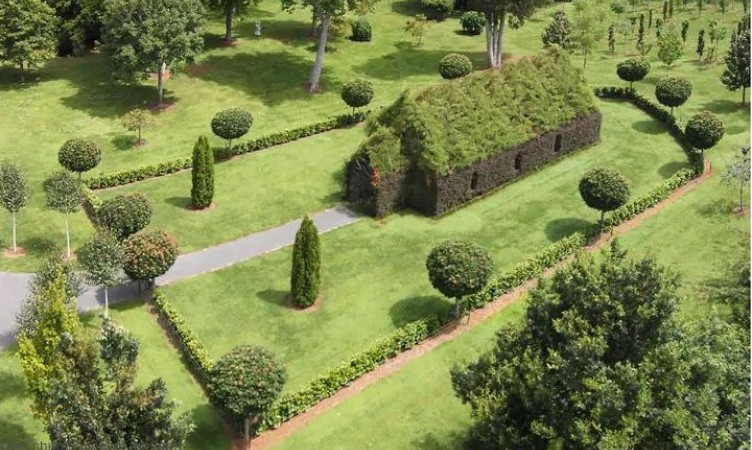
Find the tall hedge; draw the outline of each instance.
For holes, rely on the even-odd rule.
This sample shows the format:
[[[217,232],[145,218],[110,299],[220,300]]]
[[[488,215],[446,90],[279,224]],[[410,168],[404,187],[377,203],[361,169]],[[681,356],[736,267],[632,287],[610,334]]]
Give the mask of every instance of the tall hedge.
[[[312,306],[319,294],[320,284],[320,268],[321,264],[320,243],[317,228],[311,219],[306,216],[303,220],[301,226],[296,234],[294,245],[291,275],[291,291],[293,299],[299,306],[304,307]]]
[[[212,150],[209,145],[208,140],[205,136],[200,136],[193,149],[192,168],[192,183],[191,194],[192,204],[195,209],[203,209],[209,207],[212,202],[214,194],[214,156]]]

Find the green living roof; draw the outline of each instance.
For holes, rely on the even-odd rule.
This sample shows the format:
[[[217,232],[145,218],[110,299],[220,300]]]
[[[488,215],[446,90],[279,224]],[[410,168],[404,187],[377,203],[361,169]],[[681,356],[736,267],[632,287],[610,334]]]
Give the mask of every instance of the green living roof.
[[[369,125],[369,136],[356,155],[367,154],[373,167],[384,173],[415,165],[424,170],[445,174],[456,168],[464,168],[507,149],[513,148],[539,135],[557,128],[596,110],[594,97],[580,70],[570,65],[567,54],[557,49],[550,49],[538,55],[505,64],[500,70],[486,70],[473,73],[463,78],[431,86],[416,92],[404,92],[396,102],[382,111]]]

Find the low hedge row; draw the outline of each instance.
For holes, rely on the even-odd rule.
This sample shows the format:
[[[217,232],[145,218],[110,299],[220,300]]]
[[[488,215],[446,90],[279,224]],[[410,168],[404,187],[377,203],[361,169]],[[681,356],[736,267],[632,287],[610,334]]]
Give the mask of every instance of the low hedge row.
[[[181,350],[186,358],[196,370],[200,376],[202,382],[206,382],[209,370],[213,367],[213,362],[203,344],[188,326],[182,317],[168,301],[162,292],[158,290],[153,294],[153,302],[156,311],[160,319],[172,332],[174,336],[180,343]]]
[[[365,120],[370,111],[361,111],[353,113],[335,116],[320,122],[276,133],[236,145],[229,149],[225,147],[213,149],[215,161],[222,161],[232,157],[265,149],[274,146],[283,144],[321,133],[354,125]],[[114,187],[170,174],[191,168],[192,162],[191,158],[180,158],[166,162],[108,174],[102,174],[85,180],[86,185],[92,189],[101,189]]]

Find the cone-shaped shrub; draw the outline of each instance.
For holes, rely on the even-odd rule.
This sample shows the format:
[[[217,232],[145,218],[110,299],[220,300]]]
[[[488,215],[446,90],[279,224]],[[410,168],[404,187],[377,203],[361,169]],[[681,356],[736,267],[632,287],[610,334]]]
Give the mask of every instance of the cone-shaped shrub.
[[[296,235],[293,251],[293,257],[291,275],[291,290],[294,301],[301,307],[307,307],[313,304],[318,296],[320,284],[320,243],[317,228],[311,219],[306,216],[303,221]]]
[[[192,165],[192,183],[191,196],[194,209],[203,209],[207,207],[212,203],[214,192],[214,160],[213,153],[205,136],[200,136],[194,147]]]

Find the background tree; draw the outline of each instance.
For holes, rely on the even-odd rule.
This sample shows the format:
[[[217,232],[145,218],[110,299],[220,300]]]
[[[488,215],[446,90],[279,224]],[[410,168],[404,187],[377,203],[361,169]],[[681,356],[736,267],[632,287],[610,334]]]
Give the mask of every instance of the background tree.
[[[507,23],[511,24],[515,28],[523,25],[525,20],[530,17],[535,10],[545,4],[545,0],[470,0],[467,7],[484,15],[485,20],[486,48],[490,68],[498,68],[502,65],[503,41]]]
[[[679,34],[673,24],[669,24],[666,30],[661,32],[660,38],[658,40],[658,59],[670,68],[676,61],[680,59],[683,54],[683,42]]]
[[[615,28],[614,24],[611,24],[608,29],[608,43],[609,53],[610,53],[612,57],[615,53],[616,38],[615,37]]]
[[[697,45],[696,52],[699,56],[700,59],[702,60],[705,48],[705,44],[704,37],[705,32],[703,28],[699,32],[698,37],[698,41]]]
[[[476,11],[466,11],[461,15],[460,20],[461,26],[464,33],[472,36],[481,34],[484,29],[485,21],[484,17]]]
[[[690,118],[685,127],[685,138],[693,147],[702,151],[712,148],[718,143],[725,133],[725,126],[718,116],[709,111],[703,111]]]
[[[107,317],[109,304],[108,289],[118,285],[121,281],[121,273],[124,261],[123,252],[119,242],[111,232],[104,230],[98,230],[78,251],[78,260],[84,269],[87,278],[89,282],[102,288],[104,292],[105,308],[104,316]]]
[[[51,174],[44,182],[43,186],[46,196],[46,200],[47,206],[55,210],[64,214],[65,222],[67,256],[69,259],[71,255],[69,221],[69,215],[76,212],[85,199],[80,183],[67,172],[62,171]]]
[[[118,195],[110,199],[103,201],[100,207],[97,211],[97,223],[111,232],[118,240],[122,240],[136,233],[146,227],[150,222],[153,211],[149,201],[143,194],[136,192],[127,194]]]
[[[104,0],[104,11],[102,16],[103,32],[103,49],[110,59],[113,66],[115,78],[124,81],[134,81],[139,78],[145,79],[152,73],[157,73],[158,105],[163,105],[164,68],[175,72],[182,64],[194,62],[195,57],[203,50],[203,8],[199,0]]]
[[[583,67],[586,67],[587,59],[588,55],[595,49],[596,45],[604,39],[608,30],[608,26],[612,22],[611,17],[611,11],[607,3],[594,0],[575,0],[571,17],[571,25],[572,29],[571,40],[574,47],[582,51],[584,56]]]
[[[472,72],[473,68],[471,60],[466,55],[454,53],[450,53],[441,59],[438,66],[439,74],[445,79],[454,79],[463,77]]]
[[[636,46],[641,55],[641,56],[645,56],[646,52],[645,51],[645,43],[644,39],[645,35],[644,20],[644,14],[640,15],[639,23],[638,34]]]
[[[176,261],[178,253],[178,244],[176,239],[167,233],[160,231],[132,235],[123,242],[122,246],[124,257],[124,271],[130,278],[139,282],[145,282],[150,288],[154,283],[154,279],[166,273]]]
[[[130,131],[137,131],[138,137],[135,143],[136,146],[144,145],[145,141],[142,137],[142,130],[149,127],[153,124],[153,119],[151,113],[145,109],[137,108],[125,114],[121,120],[121,123],[124,128]]]
[[[234,16],[238,16],[246,14],[249,6],[258,5],[259,1],[257,0],[207,0],[207,6],[211,9],[224,13],[225,17],[225,36],[224,38],[227,43],[231,43],[233,39],[232,35],[233,21]]]
[[[602,227],[605,213],[617,209],[627,203],[630,197],[629,182],[624,176],[614,170],[605,168],[596,168],[586,173],[579,183],[579,191],[581,196],[588,207],[601,211],[600,223]]]
[[[729,29],[720,22],[716,20],[711,20],[708,25],[708,35],[710,39],[710,47],[706,53],[706,57],[705,62],[709,63],[715,61],[717,57],[717,49],[720,42],[725,40]]]
[[[650,64],[645,58],[630,58],[621,62],[617,66],[617,74],[621,79],[630,83],[630,89],[632,89],[634,82],[644,79],[650,70]]]
[[[20,68],[21,82],[25,81],[25,72],[27,68],[35,68],[40,64],[54,57],[56,44],[55,35],[55,19],[54,10],[40,0],[5,0],[0,3],[0,61],[4,61]]]
[[[648,10],[648,29],[651,29],[653,25],[653,23],[652,8]]]
[[[744,204],[744,187],[750,183],[750,147],[742,147],[740,153],[736,155],[734,160],[728,167],[721,179],[722,183],[732,186],[738,185],[739,189],[739,202],[738,211],[742,213]]]
[[[663,21],[666,22],[668,18],[668,3],[669,2],[665,1],[663,3],[663,14],[662,12]]]
[[[364,79],[356,79],[343,84],[341,92],[341,97],[344,102],[353,109],[353,115],[355,112],[356,108],[367,106],[371,101],[374,95],[374,90],[373,83]]]
[[[83,55],[86,50],[93,48],[95,44],[101,40],[101,0],[43,0],[54,9],[57,20],[57,56]]]
[[[447,297],[455,299],[455,316],[459,317],[461,304],[463,297],[479,292],[488,284],[494,271],[494,264],[487,250],[476,244],[455,240],[449,240],[438,245],[427,255],[426,267],[430,281],[433,287]]]
[[[417,39],[417,43],[414,45],[418,46],[422,45],[422,40],[425,35],[426,29],[428,24],[427,17],[422,14],[416,14],[412,20],[408,20],[404,28],[405,32],[410,34],[412,37]]]
[[[192,183],[191,194],[192,204],[194,209],[203,209],[209,207],[212,202],[214,194],[214,159],[213,152],[205,136],[200,136],[193,149],[192,166]]]
[[[211,122],[211,127],[214,134],[219,137],[226,140],[228,150],[231,149],[232,141],[241,137],[248,133],[253,122],[253,118],[250,112],[244,110],[239,108],[232,108],[216,113]]]
[[[668,3],[668,15],[671,19],[673,17],[674,13],[674,0],[669,0]]]
[[[501,329],[496,335],[494,348],[470,364],[452,369],[451,378],[455,392],[463,402],[469,404],[475,424],[468,448],[480,449],[601,448],[743,448],[748,441],[749,387],[749,359],[740,330],[712,316],[685,326],[675,317],[679,300],[676,277],[650,259],[632,261],[616,246],[597,262],[585,254],[532,291],[524,320]]]
[[[656,98],[661,104],[670,108],[671,117],[673,117],[673,109],[682,105],[688,100],[692,93],[692,85],[690,81],[684,78],[678,77],[668,77],[660,80],[656,83],[655,92]]]
[[[101,160],[102,154],[101,148],[94,142],[88,139],[74,138],[66,141],[61,147],[58,154],[58,160],[62,167],[72,172],[76,172],[80,180],[83,172],[89,171],[98,165]]]
[[[702,12],[704,9],[705,4],[704,0],[696,0],[696,4],[698,9],[698,14],[700,18],[702,16]]]
[[[681,32],[681,36],[683,44],[684,45],[686,45],[687,36],[689,27],[689,21],[687,20],[683,20],[682,23]]]
[[[732,42],[725,60],[726,67],[722,75],[721,80],[728,90],[733,91],[741,88],[742,92],[742,105],[745,105],[746,94],[746,90],[750,83],[750,33],[748,28],[740,34],[736,35]]]
[[[610,7],[612,12],[618,16],[622,14],[626,11],[626,6],[621,1],[615,0],[610,3]]]
[[[21,168],[7,160],[0,161],[0,204],[11,214],[12,222],[12,250],[14,254],[18,251],[17,242],[17,237],[16,214],[28,203],[28,184],[25,176]]]
[[[567,50],[570,46],[569,38],[571,25],[564,11],[556,11],[553,16],[551,21],[544,31],[542,37],[542,41],[545,48],[551,45],[557,45]]]
[[[286,370],[272,352],[262,347],[247,345],[235,348],[218,360],[210,370],[208,389],[212,402],[218,407],[244,423],[244,435],[247,441],[251,435],[251,425],[256,423],[259,417],[271,406],[282,390],[287,378]]]
[[[317,228],[311,219],[305,216],[296,235],[293,250],[291,277],[291,292],[293,300],[301,307],[311,306],[319,296],[320,286],[320,269],[321,265],[320,242]]]

